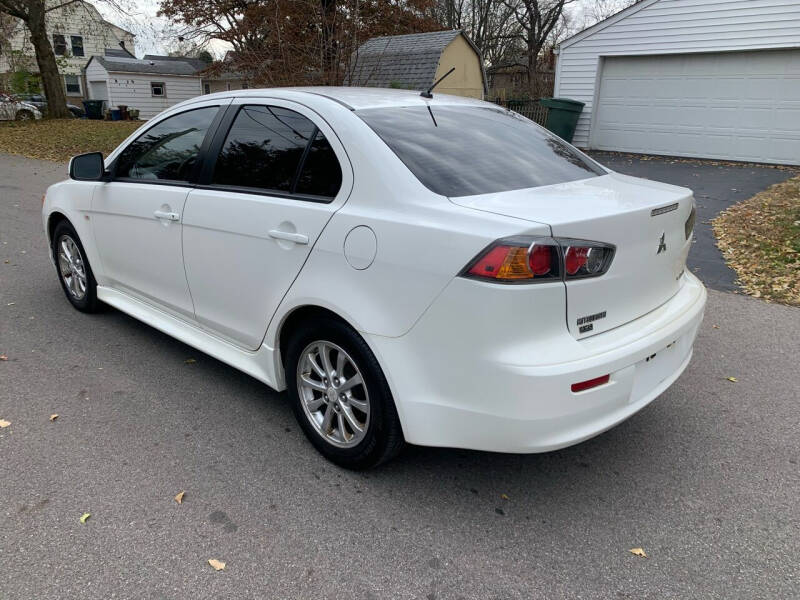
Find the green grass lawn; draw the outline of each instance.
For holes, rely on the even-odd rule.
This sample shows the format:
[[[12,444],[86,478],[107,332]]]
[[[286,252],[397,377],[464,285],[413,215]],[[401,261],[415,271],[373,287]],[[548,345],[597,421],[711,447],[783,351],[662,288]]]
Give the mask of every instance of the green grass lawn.
[[[750,199],[735,205],[722,213],[713,222],[714,231],[718,239],[718,245],[729,264],[737,273],[741,285],[748,294],[771,301],[800,306],[800,177],[796,177],[779,184],[774,185]]]
[[[79,119],[44,119],[39,121],[23,122],[0,122],[0,153],[16,154],[32,158],[63,162],[75,155],[88,152],[99,151],[106,155],[145,122],[139,121],[122,121],[116,122]]]

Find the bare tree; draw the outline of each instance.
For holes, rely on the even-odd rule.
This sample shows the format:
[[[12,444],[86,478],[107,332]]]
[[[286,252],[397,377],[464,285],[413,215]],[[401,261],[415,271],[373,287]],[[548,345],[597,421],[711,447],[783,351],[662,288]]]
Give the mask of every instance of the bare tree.
[[[588,3],[584,9],[584,27],[588,27],[598,22],[606,19],[612,16],[618,12],[638,2],[640,0],[592,0],[592,2]]]
[[[432,17],[446,28],[464,30],[477,47],[488,64],[497,64],[501,59],[509,54],[519,32],[519,27],[514,16],[514,10],[511,5],[501,0],[437,0],[432,7]]]
[[[577,0],[504,0],[507,6],[513,8],[515,18],[520,28],[519,38],[523,41],[527,55],[528,82],[532,96],[538,94],[538,80],[537,75],[543,52],[551,41],[554,30],[563,22],[565,6],[573,3]]]
[[[233,71],[256,85],[278,85],[341,84],[347,74],[350,62],[360,43],[371,37],[434,30],[438,26],[429,16],[429,0],[216,0],[210,4],[207,0],[160,0],[160,13],[179,24],[179,36],[195,44],[202,45],[213,39],[228,41],[234,49],[228,60],[211,66],[209,72]]]

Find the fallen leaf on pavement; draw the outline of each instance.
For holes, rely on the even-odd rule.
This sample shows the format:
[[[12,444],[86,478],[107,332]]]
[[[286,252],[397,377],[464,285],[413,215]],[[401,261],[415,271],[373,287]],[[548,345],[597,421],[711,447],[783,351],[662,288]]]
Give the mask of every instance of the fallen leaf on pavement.
[[[52,414],[49,418],[50,421],[54,421],[60,416],[57,414]]]
[[[174,498],[174,499],[178,504],[182,504],[182,501],[184,497],[185,493],[185,491],[180,491]]]
[[[636,547],[638,548],[633,548],[628,551],[638,557],[647,558],[647,556],[645,552],[642,547]]]
[[[504,493],[499,497],[504,500],[509,500],[509,496]]]
[[[196,360],[192,358],[189,358],[184,361],[185,364],[192,364],[196,363]]]
[[[79,520],[81,524],[85,524],[87,520],[91,517],[91,513],[84,513],[80,518]]]
[[[5,428],[11,425],[11,423],[12,422],[1,419],[0,420],[0,428]]]
[[[0,361],[7,361],[8,359],[9,358],[5,355],[3,354],[1,355],[0,356]]]
[[[216,571],[224,570],[226,566],[226,563],[218,560],[216,559],[209,559],[208,564]]]
[[[712,328],[717,329],[719,329],[719,326],[717,325],[712,325]]]
[[[730,376],[726,378],[726,379],[731,382],[738,382],[738,380],[736,377]]]
[[[8,306],[14,306],[15,304],[15,302],[11,302],[6,305]]]

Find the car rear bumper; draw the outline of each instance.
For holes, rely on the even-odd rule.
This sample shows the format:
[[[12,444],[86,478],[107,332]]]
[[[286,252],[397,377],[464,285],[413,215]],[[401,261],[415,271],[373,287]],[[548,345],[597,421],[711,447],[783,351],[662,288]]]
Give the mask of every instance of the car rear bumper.
[[[414,444],[521,453],[544,452],[579,443],[613,427],[645,407],[677,379],[689,363],[696,334],[703,317],[706,298],[705,287],[693,276],[685,273],[680,291],[661,307],[628,324],[580,341],[573,339],[562,322],[558,328],[543,322],[535,327],[542,335],[513,335],[514,327],[524,330],[527,326],[501,307],[485,314],[501,337],[509,330],[509,344],[493,343],[473,336],[469,319],[458,319],[458,313],[471,314],[476,290],[467,290],[465,286],[481,285],[466,280],[456,279],[407,335],[397,338],[366,336],[385,369],[394,394],[407,441]],[[573,394],[571,384],[610,374],[608,384]]]

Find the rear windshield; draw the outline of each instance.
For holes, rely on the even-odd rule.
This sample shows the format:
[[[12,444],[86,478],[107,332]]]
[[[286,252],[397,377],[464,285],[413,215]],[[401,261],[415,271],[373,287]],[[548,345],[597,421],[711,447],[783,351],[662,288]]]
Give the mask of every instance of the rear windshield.
[[[436,193],[450,197],[474,195],[535,187],[573,181],[606,174],[601,169],[560,139],[528,120],[510,111],[479,106],[415,106],[359,110],[357,114],[376,132],[425,186]]]

